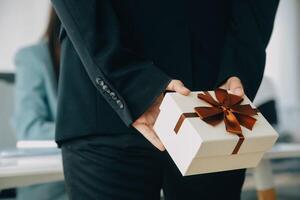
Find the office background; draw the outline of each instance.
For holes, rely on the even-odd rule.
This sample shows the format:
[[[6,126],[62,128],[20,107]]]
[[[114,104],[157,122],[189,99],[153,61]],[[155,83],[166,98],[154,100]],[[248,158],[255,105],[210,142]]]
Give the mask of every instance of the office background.
[[[300,105],[299,101],[300,97],[300,0],[281,0],[276,18],[273,34],[267,50],[267,61],[265,75],[273,85],[270,90],[275,94],[275,98],[278,117],[278,123],[277,127],[283,139],[287,134],[287,141],[300,142]],[[0,3],[0,96],[0,119],[4,119],[4,116],[9,116],[13,109],[13,83],[15,68],[13,61],[14,56],[18,49],[36,42],[41,38],[46,29],[50,8],[50,4],[49,0],[1,0]],[[300,177],[298,172],[298,176],[299,182],[295,179],[291,180],[285,179],[276,183],[284,185],[285,182],[292,181],[291,188],[297,188],[286,193],[297,193],[295,199],[300,198],[300,192],[296,190],[300,187]],[[6,137],[5,133],[9,133],[13,134],[9,120],[10,119],[6,118],[0,122],[1,138]],[[5,84],[1,84],[1,79],[5,80]],[[293,167],[299,163],[293,161]],[[251,199],[251,197],[245,197],[245,199]],[[262,91],[266,93],[271,91]]]
[[[270,77],[275,87],[277,99],[277,106],[279,114],[280,128],[282,130],[291,132],[300,141],[300,128],[297,123],[300,121],[300,107],[299,103],[300,95],[300,80],[299,76],[300,72],[300,12],[300,1],[296,0],[281,0],[277,15],[273,34],[267,50],[267,62],[265,76]],[[40,39],[46,27],[48,18],[50,4],[48,0],[28,0],[24,1],[16,0],[1,0],[0,5],[0,25],[1,29],[0,46],[0,73],[14,73],[13,57],[17,50],[21,47],[32,44]]]

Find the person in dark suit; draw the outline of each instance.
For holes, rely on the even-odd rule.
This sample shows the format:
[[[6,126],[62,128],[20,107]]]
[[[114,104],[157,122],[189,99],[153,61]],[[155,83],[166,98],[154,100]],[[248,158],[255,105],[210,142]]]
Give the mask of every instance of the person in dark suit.
[[[197,1],[169,0],[146,0],[142,1],[124,0],[51,0],[62,23],[60,36],[61,44],[61,66],[59,86],[56,134],[56,141],[62,149],[65,176],[68,193],[71,199],[159,199],[161,187],[163,189],[165,199],[239,199],[246,170],[238,170],[185,177],[182,176],[169,156],[153,129],[153,125],[159,112],[158,108],[165,91],[174,91],[187,96],[191,90],[209,90],[221,86],[240,96],[245,92],[250,99],[254,98],[262,78],[265,62],[265,50],[271,34],[275,15],[279,0],[201,0]]]

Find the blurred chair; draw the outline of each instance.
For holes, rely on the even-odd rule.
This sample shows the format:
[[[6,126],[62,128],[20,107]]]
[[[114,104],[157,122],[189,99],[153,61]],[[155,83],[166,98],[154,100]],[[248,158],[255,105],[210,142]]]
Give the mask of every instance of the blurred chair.
[[[275,157],[271,160],[267,159],[262,160],[258,167],[254,169],[256,187],[258,191],[258,195],[259,199],[276,199],[276,196],[273,183],[273,174],[275,176],[283,173],[289,173],[300,172],[300,158],[293,158],[296,157],[292,155],[290,156],[284,156],[287,158],[281,159]],[[275,145],[284,142],[292,142],[292,137],[288,134],[284,133],[280,133],[279,128],[278,114],[276,106],[276,90],[272,81],[272,80],[267,77],[264,77],[255,99],[253,103],[260,111],[269,122],[279,133],[279,138]],[[283,194],[281,190],[280,195],[283,199],[293,199],[292,194],[288,194],[288,191]],[[255,198],[255,194],[248,193],[244,193],[242,198],[246,200]],[[279,149],[273,152],[279,156],[281,152]],[[284,184],[289,184],[290,180],[286,179]],[[295,144],[290,144],[291,148]],[[247,173],[249,179],[250,174]],[[295,197],[299,199],[299,196]]]
[[[264,77],[257,93],[256,97],[253,102],[253,103],[260,111],[268,121],[268,122],[274,126],[277,126],[278,124],[278,119],[276,105],[276,97],[275,88],[272,82],[268,77]]]
[[[280,142],[292,142],[293,138],[291,134],[287,132],[280,132],[280,129],[279,131],[279,126],[278,113],[276,103],[276,89],[271,79],[267,77],[264,77],[261,84],[255,99],[254,100],[254,104],[261,112],[271,125],[276,129],[281,133],[280,134],[280,136],[277,141],[277,143]]]

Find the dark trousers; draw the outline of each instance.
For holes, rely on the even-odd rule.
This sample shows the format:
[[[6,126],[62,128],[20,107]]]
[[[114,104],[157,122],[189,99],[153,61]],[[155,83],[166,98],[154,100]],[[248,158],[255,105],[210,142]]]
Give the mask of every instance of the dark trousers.
[[[138,133],[124,135],[104,135],[78,139],[73,141],[65,142],[62,146],[62,151],[65,177],[68,193],[71,200],[87,200],[91,199],[108,200],[156,200],[160,199],[160,190],[163,189],[164,197],[167,200],[191,200],[195,199],[204,200],[220,200],[218,199],[235,200],[240,199],[240,195],[245,175],[245,170],[238,170],[216,173],[183,177],[166,151],[162,152],[156,149]]]

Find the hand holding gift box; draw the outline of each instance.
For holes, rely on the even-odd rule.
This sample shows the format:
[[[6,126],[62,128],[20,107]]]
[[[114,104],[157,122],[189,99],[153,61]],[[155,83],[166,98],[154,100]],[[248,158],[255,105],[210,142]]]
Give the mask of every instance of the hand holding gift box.
[[[154,128],[163,143],[174,161],[183,175],[190,175],[245,168],[254,167],[258,164],[266,150],[270,149],[275,142],[278,136],[276,132],[257,109],[253,108],[248,98],[242,98],[236,95],[228,94],[226,90],[218,89],[216,91],[204,92],[192,92],[189,96],[185,96],[175,93],[167,93],[160,107],[161,112],[155,124]]]

